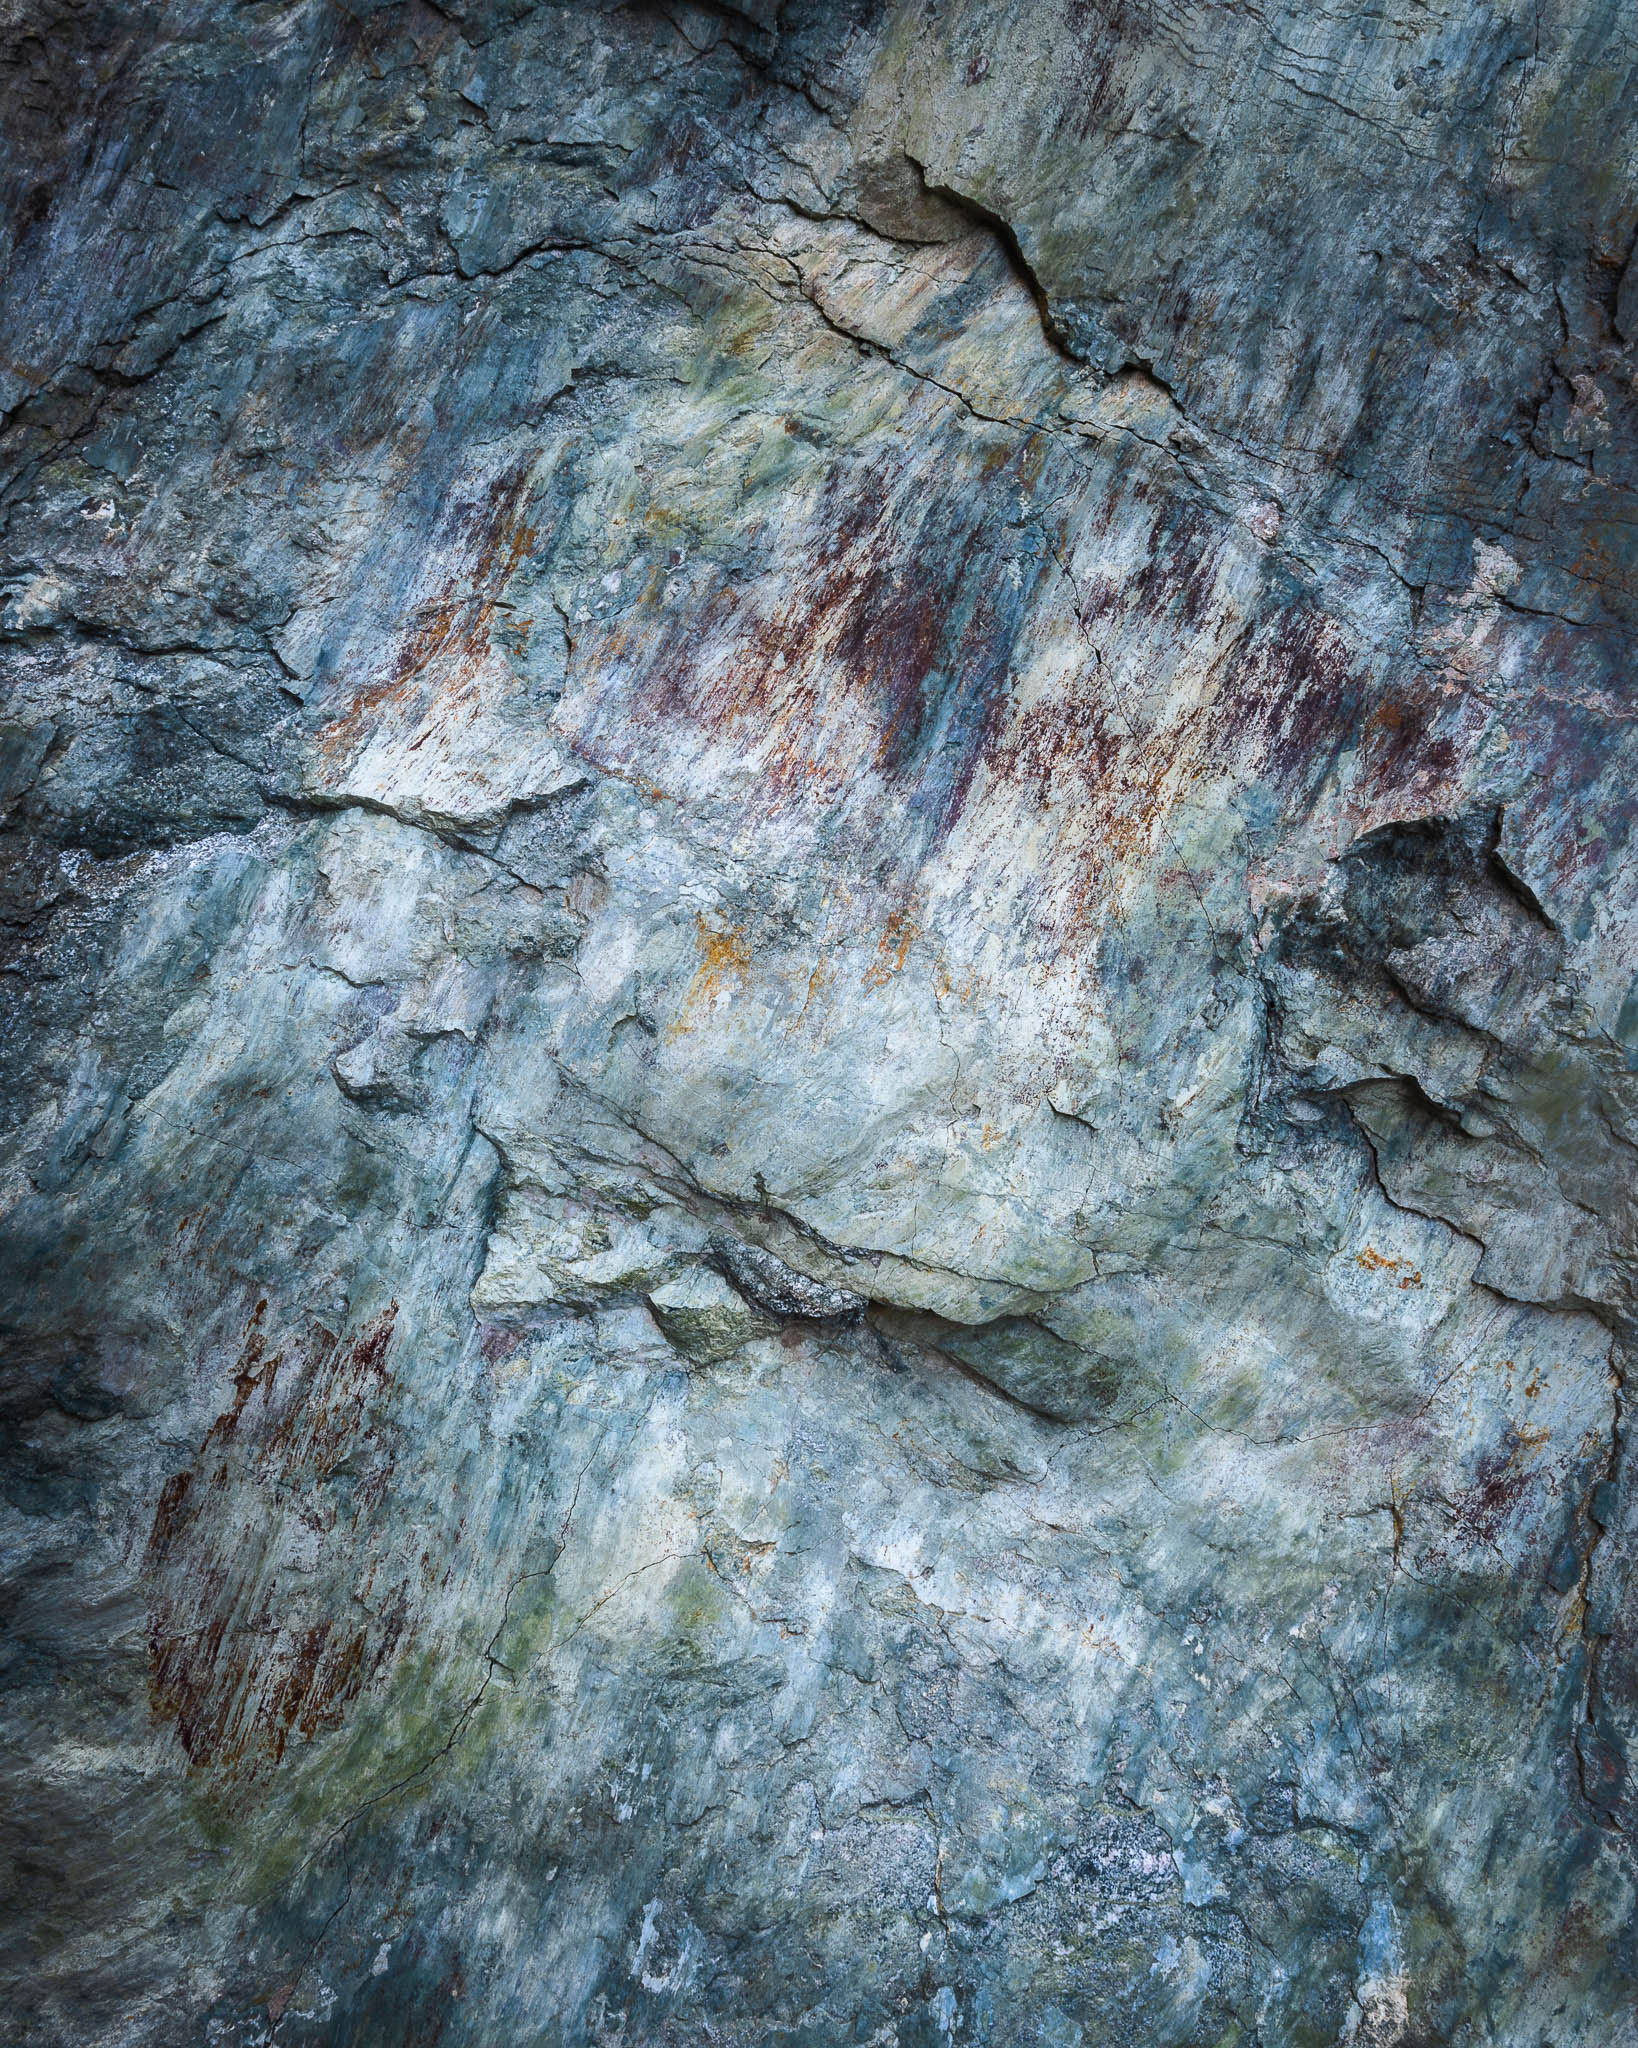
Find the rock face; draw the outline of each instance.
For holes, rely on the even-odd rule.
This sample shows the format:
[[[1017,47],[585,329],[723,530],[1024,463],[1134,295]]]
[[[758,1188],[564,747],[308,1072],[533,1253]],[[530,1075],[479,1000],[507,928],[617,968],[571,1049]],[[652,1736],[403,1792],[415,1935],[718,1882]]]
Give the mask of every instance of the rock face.
[[[1620,0],[1391,0],[1385,11],[1074,0],[746,0],[742,6],[15,1],[4,10],[4,663],[5,1803],[8,2038],[44,2044],[595,2044],[1597,2048],[1634,2043],[1638,1515],[1623,1387],[1638,1287],[1638,258],[1638,45]]]

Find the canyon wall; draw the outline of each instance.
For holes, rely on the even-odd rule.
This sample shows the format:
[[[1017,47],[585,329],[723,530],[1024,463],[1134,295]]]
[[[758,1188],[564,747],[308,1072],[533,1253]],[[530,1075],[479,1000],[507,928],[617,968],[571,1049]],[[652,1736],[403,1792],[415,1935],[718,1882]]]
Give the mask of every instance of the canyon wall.
[[[1037,2048],[1631,2048],[1634,2021],[1638,1526],[1625,1378],[1638,1290],[1638,30],[1623,0],[1389,0],[1384,11],[1212,0],[751,0],[731,5],[10,0],[0,12],[7,285],[0,311],[3,1480],[6,2007],[23,2048],[669,2044]]]

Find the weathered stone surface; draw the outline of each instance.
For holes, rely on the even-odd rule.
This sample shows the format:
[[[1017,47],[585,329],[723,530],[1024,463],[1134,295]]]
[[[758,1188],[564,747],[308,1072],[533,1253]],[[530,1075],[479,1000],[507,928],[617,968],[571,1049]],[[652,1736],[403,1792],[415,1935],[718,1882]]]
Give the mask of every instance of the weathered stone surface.
[[[1638,520],[1638,44],[1614,0],[1397,1],[1384,13],[979,0],[71,6],[21,0],[0,21],[7,268],[0,352],[0,931],[3,935],[5,2009],[20,2043],[1093,2044],[1634,2044],[1638,1538],[1625,1392],[1638,1286],[1638,880],[1632,699]]]
[[[677,1280],[653,1291],[647,1298],[652,1315],[669,1341],[686,1357],[702,1365],[714,1364],[732,1355],[755,1337],[776,1334],[779,1324],[771,1315],[761,1314],[723,1278],[707,1266],[696,1265]]]

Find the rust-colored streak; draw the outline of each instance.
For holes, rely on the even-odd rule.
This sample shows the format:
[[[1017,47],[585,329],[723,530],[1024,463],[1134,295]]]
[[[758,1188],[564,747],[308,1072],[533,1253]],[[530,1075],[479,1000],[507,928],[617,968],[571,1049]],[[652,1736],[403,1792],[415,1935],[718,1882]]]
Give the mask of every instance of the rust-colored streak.
[[[186,1523],[191,1518],[189,1499],[193,1486],[193,1475],[190,1471],[170,1475],[162,1487],[149,1544],[149,1554],[151,1559],[163,1559],[175,1543]]]
[[[522,460],[494,479],[478,504],[458,504],[450,514],[439,544],[467,556],[466,566],[417,611],[388,668],[358,691],[346,713],[323,730],[319,744],[326,758],[337,763],[350,758],[384,716],[396,710],[413,718],[427,707],[419,700],[429,691],[445,715],[473,697],[496,630],[497,611],[509,582],[535,546],[537,529],[527,516],[531,486],[530,463]]]
[[[1464,739],[1412,675],[1384,678],[1336,620],[1293,585],[1286,605],[1248,601],[1244,529],[1137,474],[1088,489],[1065,478],[1038,437],[1006,448],[951,436],[920,461],[817,455],[777,519],[748,512],[734,556],[677,572],[657,567],[611,614],[588,621],[575,646],[578,681],[557,714],[562,737],[610,771],[637,778],[662,758],[673,795],[731,802],[749,822],[804,811],[894,908],[960,829],[958,858],[1018,905],[1020,939],[1055,960],[1087,951],[1137,873],[1149,869],[1166,896],[1203,905],[1215,879],[1188,853],[1190,806],[1220,804],[1222,788],[1259,782],[1288,817],[1311,814],[1347,757],[1348,804],[1383,809],[1429,796],[1459,772]],[[720,966],[695,978],[689,1010],[721,995]],[[870,987],[891,976],[896,938],[864,971]],[[1019,833],[1039,829],[1043,857],[1017,863]],[[1038,492],[1051,516],[1014,514]]]
[[[861,978],[863,986],[872,989],[882,988],[903,971],[911,946],[921,930],[908,911],[897,911],[888,917],[874,956]]]
[[[276,1765],[295,1736],[308,1741],[339,1726],[351,1701],[389,1665],[407,1621],[404,1588],[362,1604],[373,1617],[367,1625],[299,1611],[302,1581],[283,1568],[286,1532],[339,1525],[340,1511],[322,1485],[345,1465],[355,1481],[338,1499],[350,1507],[350,1529],[365,1531],[390,1482],[394,1451],[375,1420],[392,1383],[389,1356],[398,1314],[395,1303],[346,1342],[320,1333],[316,1345],[291,1348],[282,1387],[274,1387],[275,1357],[267,1357],[263,1302],[252,1315],[232,1378],[233,1398],[207,1432],[192,1468],[166,1479],[156,1509],[146,1557],[152,1589],[148,1633],[150,1706],[157,1719],[171,1723],[190,1763],[235,1775]]]
[[[1300,794],[1318,787],[1334,766],[1338,753],[1356,731],[1365,686],[1334,620],[1308,605],[1294,604],[1275,614],[1259,631],[1228,679],[1213,724],[1213,752],[1227,762],[1238,753],[1245,765]]]
[[[233,1377],[234,1397],[231,1405],[212,1425],[201,1448],[203,1452],[215,1444],[223,1444],[233,1437],[251,1396],[260,1390],[265,1400],[271,1397],[276,1374],[281,1361],[279,1355],[265,1356],[266,1342],[262,1325],[268,1303],[262,1298],[254,1310],[238,1367]]]
[[[367,1405],[384,1391],[390,1376],[385,1362],[396,1318],[396,1305],[378,1317],[350,1347],[334,1344],[315,1369],[306,1398],[289,1409],[272,1434],[268,1454],[278,1458],[281,1469],[306,1468],[322,1478],[329,1475],[354,1445],[363,1424]]]
[[[654,759],[654,729],[678,731],[696,756],[713,747],[731,751],[758,807],[846,801],[866,767],[901,792],[939,835],[958,817],[1002,697],[1022,607],[1020,588],[1002,569],[1005,532],[985,518],[983,498],[924,488],[924,480],[886,461],[839,465],[825,476],[807,530],[778,544],[794,565],[790,577],[746,581],[724,568],[697,572],[685,593],[661,574],[616,618],[590,625],[577,649],[578,665],[599,684],[565,712],[574,739],[625,770]],[[996,488],[1021,489],[1033,480],[1037,455],[1027,450],[981,460]]]
[[[748,985],[751,966],[751,951],[743,932],[735,928],[718,929],[707,924],[703,916],[696,914],[696,945],[701,959],[679,1005],[677,1017],[667,1034],[674,1038],[691,1028],[692,1021],[715,1006],[720,998]]]

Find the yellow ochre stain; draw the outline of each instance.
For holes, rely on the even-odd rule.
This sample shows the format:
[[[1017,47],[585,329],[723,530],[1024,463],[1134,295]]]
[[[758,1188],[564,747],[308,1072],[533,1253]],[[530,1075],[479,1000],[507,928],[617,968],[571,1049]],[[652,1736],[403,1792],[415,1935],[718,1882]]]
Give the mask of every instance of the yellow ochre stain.
[[[873,960],[861,978],[862,985],[873,989],[881,987],[903,970],[910,946],[922,931],[907,911],[898,911],[888,917]]]
[[[719,997],[731,993],[735,984],[742,992],[748,983],[751,964],[750,948],[743,932],[733,927],[718,929],[707,924],[703,915],[696,913],[696,944],[701,960],[682,998],[677,1018],[667,1031],[668,1040],[694,1028],[693,1021],[700,1011],[714,1008]]]

